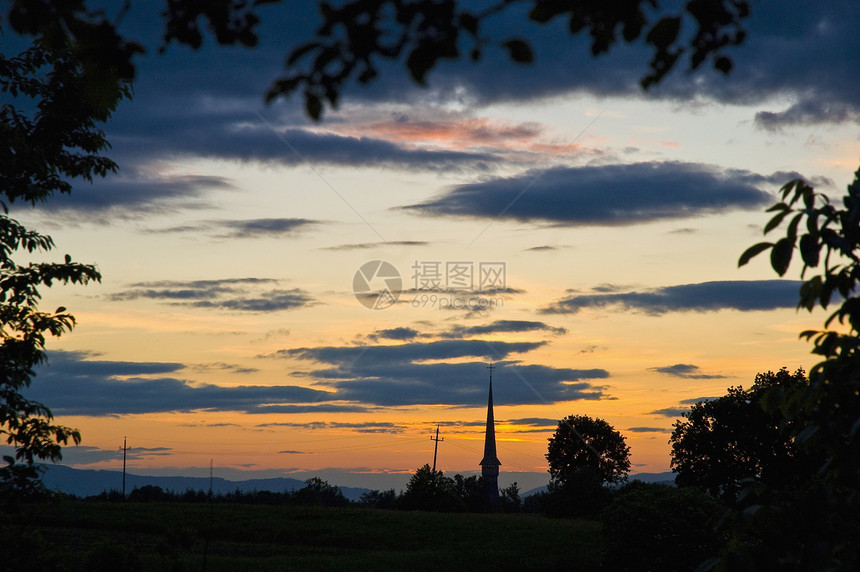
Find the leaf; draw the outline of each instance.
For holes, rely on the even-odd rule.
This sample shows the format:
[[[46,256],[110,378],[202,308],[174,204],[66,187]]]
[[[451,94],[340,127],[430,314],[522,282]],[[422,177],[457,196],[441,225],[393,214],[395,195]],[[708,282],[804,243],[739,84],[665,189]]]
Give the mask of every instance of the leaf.
[[[771,251],[771,265],[775,272],[776,271],[779,276],[783,276],[788,269],[791,259],[794,247],[793,241],[786,238],[783,238],[774,245]]]
[[[520,39],[512,39],[503,43],[503,46],[507,49],[512,60],[518,63],[529,63],[533,62],[534,58],[533,52],[528,43]]]
[[[305,93],[306,103],[306,110],[309,117],[317,122],[320,118],[322,110],[322,103],[319,97],[312,93],[307,92]]]
[[[798,213],[792,220],[789,225],[787,231],[787,238],[794,242],[795,242],[797,235],[797,230],[800,221],[803,216],[803,213]]]
[[[811,279],[803,283],[800,288],[800,300],[798,306],[805,308],[809,311],[813,309],[817,302],[822,289],[822,280],[821,276],[816,276]]]
[[[677,38],[680,30],[681,22],[681,17],[664,17],[655,24],[646,37],[646,41],[658,48],[664,49],[670,46]]]
[[[286,61],[286,67],[291,67],[306,54],[313,50],[321,47],[321,44],[316,42],[309,42],[298,47],[291,52]]]
[[[816,237],[810,234],[804,234],[800,239],[799,246],[802,258],[806,265],[812,267],[816,267],[819,262],[820,250],[821,246]]]
[[[751,259],[769,248],[774,247],[773,243],[767,242],[763,242],[752,246],[745,251],[741,256],[738,262],[738,267],[746,265]]]
[[[305,79],[304,76],[297,76],[295,77],[278,80],[270,87],[265,97],[265,102],[269,103],[280,95],[288,95]]]
[[[468,12],[462,12],[459,17],[460,26],[468,33],[476,38],[478,29],[479,22],[478,18],[474,15]]]
[[[763,233],[766,234],[772,230],[780,225],[782,221],[787,215],[791,213],[791,210],[783,210],[774,216],[767,224],[764,229]]]
[[[725,56],[720,56],[715,60],[714,64],[714,68],[718,70],[724,74],[729,74],[733,66],[732,60]]]
[[[427,73],[435,64],[437,57],[428,47],[423,46],[419,46],[409,54],[406,64],[414,81],[421,85],[426,85],[425,77]]]

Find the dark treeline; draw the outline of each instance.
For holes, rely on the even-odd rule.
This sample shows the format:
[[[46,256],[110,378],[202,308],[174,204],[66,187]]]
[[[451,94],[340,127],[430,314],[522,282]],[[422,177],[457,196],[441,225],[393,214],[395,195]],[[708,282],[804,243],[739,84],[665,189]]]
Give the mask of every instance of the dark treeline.
[[[334,507],[357,506],[371,508],[399,510],[421,510],[441,512],[519,512],[524,508],[516,482],[502,490],[498,502],[490,502],[486,494],[483,479],[479,476],[462,477],[459,473],[452,478],[446,476],[440,471],[434,472],[426,465],[417,470],[410,480],[405,491],[385,490],[373,490],[363,493],[358,501],[351,501],[345,497],[340,488],[316,477],[307,480],[302,488],[280,492],[265,490],[242,491],[238,489],[232,492],[212,494],[203,490],[187,489],[183,492],[166,490],[153,484],[134,488],[125,498],[118,490],[105,491],[97,495],[86,497],[86,500],[142,502],[202,502]]]

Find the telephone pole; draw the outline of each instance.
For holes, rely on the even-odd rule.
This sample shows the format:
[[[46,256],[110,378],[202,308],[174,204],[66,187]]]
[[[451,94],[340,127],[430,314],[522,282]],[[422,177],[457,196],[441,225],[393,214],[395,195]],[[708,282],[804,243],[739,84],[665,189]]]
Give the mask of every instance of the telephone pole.
[[[438,448],[438,443],[445,440],[439,437],[439,424],[437,426],[435,437],[431,436],[430,439],[435,442],[434,449],[434,454],[433,467],[432,471],[435,475],[436,469],[436,464]]]
[[[126,467],[127,449],[128,451],[127,442],[127,437],[124,437],[123,445],[120,449],[123,453],[123,465],[122,488],[122,498],[125,499],[126,481]]]

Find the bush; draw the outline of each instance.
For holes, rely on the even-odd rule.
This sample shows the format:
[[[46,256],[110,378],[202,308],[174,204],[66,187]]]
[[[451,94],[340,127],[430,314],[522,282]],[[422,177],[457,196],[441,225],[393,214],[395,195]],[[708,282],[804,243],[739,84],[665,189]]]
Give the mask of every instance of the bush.
[[[613,570],[689,570],[716,556],[722,543],[714,528],[717,520],[727,509],[707,494],[693,488],[677,488],[673,486],[635,481],[617,491],[611,503],[602,513],[605,542],[604,566]]]
[[[585,479],[581,480],[573,476],[565,484],[550,482],[546,493],[541,496],[541,509],[544,514],[553,517],[594,517],[611,502],[612,493],[609,488],[593,481]]]

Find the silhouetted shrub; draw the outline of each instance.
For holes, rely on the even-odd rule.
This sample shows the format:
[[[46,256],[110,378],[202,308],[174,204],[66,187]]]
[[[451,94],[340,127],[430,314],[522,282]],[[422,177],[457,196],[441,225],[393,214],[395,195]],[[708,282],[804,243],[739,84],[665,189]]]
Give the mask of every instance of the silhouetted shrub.
[[[145,502],[173,500],[175,497],[172,493],[164,491],[161,487],[153,485],[143,485],[145,486],[135,488],[128,496],[129,501]]]
[[[394,508],[396,497],[395,489],[390,489],[385,491],[374,490],[362,493],[359,500],[359,504],[364,507],[384,509],[390,509]]]
[[[318,477],[314,477],[306,481],[306,486],[293,492],[290,497],[291,503],[302,505],[327,506],[345,506],[349,504],[349,500],[345,497],[339,487],[332,485]]]
[[[590,479],[580,480],[573,476],[565,483],[550,482],[546,493],[540,497],[541,511],[548,516],[555,517],[588,517],[595,516],[612,501],[612,491],[607,487]]]
[[[706,494],[694,488],[677,488],[673,486],[635,481],[617,490],[611,503],[602,513],[605,542],[604,567],[613,570],[692,570],[705,561],[717,555],[721,544],[719,535],[715,532],[714,523],[726,508]]]

